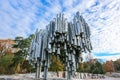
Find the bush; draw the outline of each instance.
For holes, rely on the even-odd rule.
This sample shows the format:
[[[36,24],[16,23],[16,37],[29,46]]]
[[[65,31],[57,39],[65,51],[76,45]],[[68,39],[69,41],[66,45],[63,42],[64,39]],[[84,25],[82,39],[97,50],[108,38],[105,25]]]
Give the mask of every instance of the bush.
[[[14,62],[11,60],[15,57],[14,56],[13,54],[7,54],[9,55],[2,56],[0,59],[0,74],[13,74],[14,72],[14,67],[10,67],[10,65]]]

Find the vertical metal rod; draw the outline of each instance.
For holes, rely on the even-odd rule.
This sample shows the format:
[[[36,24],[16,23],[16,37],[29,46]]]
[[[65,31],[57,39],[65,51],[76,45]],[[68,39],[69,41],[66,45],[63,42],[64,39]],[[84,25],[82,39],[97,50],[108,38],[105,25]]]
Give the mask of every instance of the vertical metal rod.
[[[47,76],[48,70],[47,66],[44,66],[44,79],[42,80],[47,80]]]
[[[36,70],[35,79],[39,78],[38,77],[38,72],[37,68],[38,70],[37,66],[37,62],[35,65]]]
[[[81,17],[78,11],[74,17],[73,22],[67,22],[67,21],[62,14],[57,14],[55,20],[51,21],[49,25],[43,31],[39,32],[36,29],[35,37],[31,43],[29,52],[30,57],[29,61],[33,60],[34,61],[30,63],[36,62],[35,63],[36,71],[36,79],[39,79],[41,74],[41,67],[44,67],[44,78],[42,79],[46,80],[47,78],[48,69],[50,64],[50,58],[48,58],[48,54],[49,56],[58,54],[58,59],[61,54],[61,49],[64,48],[65,55],[64,58],[66,58],[66,62],[62,64],[66,64],[66,66],[67,80],[71,80],[71,77],[74,73],[78,67],[78,63],[80,63],[81,52],[85,52],[86,54],[87,50],[89,53],[92,49],[91,43],[90,40],[90,29],[89,27],[82,16]],[[45,54],[44,51],[46,48],[47,50],[47,52]],[[38,58],[38,60],[35,58],[40,57],[40,61]],[[42,63],[43,61],[43,65]]]
[[[38,65],[38,78],[39,80],[41,78],[40,74],[41,76],[41,65],[39,60]]]

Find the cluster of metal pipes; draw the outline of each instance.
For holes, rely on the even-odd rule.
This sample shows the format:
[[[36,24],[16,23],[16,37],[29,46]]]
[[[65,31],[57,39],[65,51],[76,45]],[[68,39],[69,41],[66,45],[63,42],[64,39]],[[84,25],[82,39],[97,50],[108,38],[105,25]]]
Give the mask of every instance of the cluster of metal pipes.
[[[71,75],[72,77],[76,71],[76,70],[78,67],[78,65],[82,60],[81,54],[84,52],[91,52],[92,48],[90,38],[91,32],[90,34],[90,29],[88,25],[85,21],[83,17],[77,12],[75,16],[74,17],[73,21],[69,22],[68,23],[67,19],[63,17],[65,16],[62,14],[57,14],[56,18],[55,18],[51,21],[50,22],[46,27],[46,29],[43,29],[39,31],[37,30],[35,34],[35,37],[31,43],[31,45],[29,51],[29,60],[31,64],[36,65],[37,70],[36,71],[36,78],[40,78],[41,67],[42,68],[43,66],[44,74],[44,80],[48,79],[47,78],[47,74],[49,66],[50,68],[51,60],[51,56],[53,55],[57,55],[55,56],[59,57],[64,54],[63,59],[66,60],[62,63],[65,65],[65,69],[67,72],[67,80],[69,80],[71,79]]]

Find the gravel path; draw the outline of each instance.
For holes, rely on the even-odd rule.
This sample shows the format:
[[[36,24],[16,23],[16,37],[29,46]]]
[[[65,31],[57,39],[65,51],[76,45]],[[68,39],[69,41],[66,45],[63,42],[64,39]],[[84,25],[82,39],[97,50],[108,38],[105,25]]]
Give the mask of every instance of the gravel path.
[[[7,75],[0,75],[0,80],[36,80],[34,79],[35,75],[36,74],[32,73],[30,74],[21,74]],[[106,75],[105,79],[71,79],[74,80],[120,80],[120,78],[108,77]],[[47,80],[65,80],[67,79],[60,78],[56,78],[52,79],[54,78],[50,78]],[[38,79],[41,80],[43,79]]]

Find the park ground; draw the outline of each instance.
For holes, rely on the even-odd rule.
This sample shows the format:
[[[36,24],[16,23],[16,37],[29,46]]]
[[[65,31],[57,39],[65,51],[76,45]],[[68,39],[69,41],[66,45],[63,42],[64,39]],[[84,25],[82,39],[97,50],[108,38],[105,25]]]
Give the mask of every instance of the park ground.
[[[6,75],[0,75],[0,80],[35,80],[35,73],[29,73],[27,74],[20,74]],[[105,78],[103,79],[88,79],[90,78],[84,79],[74,79],[74,78],[71,80],[120,80],[120,77],[115,77],[116,74],[117,76],[120,75],[120,73],[112,73],[112,76],[105,76]],[[66,80],[62,78],[58,78],[52,79],[54,78],[50,78],[47,80]],[[113,78],[113,76],[114,76],[114,77]]]

